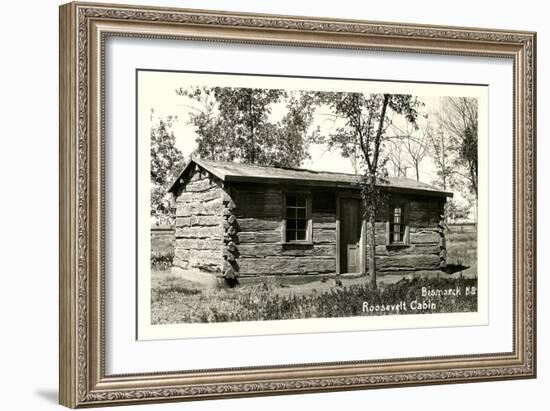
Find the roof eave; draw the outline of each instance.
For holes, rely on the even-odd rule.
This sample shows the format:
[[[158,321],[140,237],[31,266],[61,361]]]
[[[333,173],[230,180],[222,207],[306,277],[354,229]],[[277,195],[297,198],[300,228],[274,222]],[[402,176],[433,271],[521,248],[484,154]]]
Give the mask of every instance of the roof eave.
[[[240,176],[228,175],[225,181],[237,183],[250,183],[273,184],[287,184],[311,186],[334,187],[359,187],[357,184],[345,182],[337,181],[310,180],[306,179],[286,178],[259,177],[251,176]]]
[[[223,181],[239,183],[287,184],[300,185],[322,187],[345,188],[360,189],[360,184],[352,182],[301,179],[291,178],[279,178],[251,176],[233,175],[226,175],[216,168],[199,159],[192,157],[184,168],[170,185],[167,191],[174,193],[179,185],[183,183],[181,180],[193,165],[197,165]],[[393,186],[381,186],[386,188],[390,191],[394,191],[411,194],[421,194],[429,196],[442,197],[453,197],[453,193],[449,192],[432,190],[419,188],[412,188]]]
[[[431,190],[430,189],[414,188],[388,186],[384,186],[390,191],[398,191],[402,193],[413,194],[418,194],[420,193],[427,196],[442,197],[453,197],[454,194],[451,192]]]
[[[226,181],[226,175],[221,172],[215,168],[203,162],[199,159],[191,157],[191,158],[187,164],[184,168],[179,174],[177,178],[176,177],[167,190],[167,192],[175,192],[178,185],[182,183],[181,180],[191,167],[192,165],[196,165],[212,174],[216,177],[223,181]]]
[[[176,187],[180,184],[180,180],[191,166],[193,164],[195,164],[195,161],[191,158],[184,168],[172,182],[169,186],[167,190],[167,192],[172,193],[176,191]]]
[[[244,176],[236,176],[228,175],[225,180],[226,182],[243,183],[279,184],[288,184],[308,186],[325,187],[361,189],[360,184],[348,182],[299,179],[293,178],[276,178],[266,177]],[[419,188],[413,188],[390,186],[381,186],[391,191],[397,191],[402,193],[417,194],[421,193],[421,194],[429,196],[446,197],[453,197],[453,193],[449,192],[432,190]]]

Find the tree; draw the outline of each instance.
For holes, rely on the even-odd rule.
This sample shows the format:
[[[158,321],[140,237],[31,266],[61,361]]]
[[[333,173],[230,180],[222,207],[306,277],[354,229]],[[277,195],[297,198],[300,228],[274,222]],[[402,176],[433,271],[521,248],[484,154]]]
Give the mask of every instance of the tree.
[[[407,177],[407,171],[409,167],[407,160],[407,156],[404,145],[402,139],[395,139],[389,141],[388,158],[388,165],[393,169],[391,173],[394,177]]]
[[[448,97],[443,100],[442,109],[439,116],[441,125],[449,135],[450,139],[450,149],[454,150],[457,155],[454,162],[454,165],[468,183],[469,189],[475,196],[477,201],[478,189],[478,102],[476,98],[462,97]],[[466,170],[463,172],[458,170]]]
[[[227,140],[226,135],[230,130],[230,126],[221,120],[217,112],[216,101],[211,88],[201,87],[191,87],[187,89],[180,89],[176,90],[176,94],[188,97],[193,102],[185,108],[190,109],[189,119],[189,123],[193,125],[198,136],[197,141],[197,146],[195,153],[202,157],[224,161],[231,161],[234,156],[233,151],[228,150],[225,143]]]
[[[313,109],[312,98],[306,93],[290,93],[283,90],[221,87],[177,89],[177,94],[187,97],[201,105],[190,113],[190,122],[195,128],[198,143],[197,154],[204,158],[225,161],[235,161],[254,164],[296,167],[308,156],[308,143],[315,133],[308,135],[308,130],[313,120]],[[273,105],[285,102],[287,111],[279,122],[270,121]]]
[[[431,156],[435,164],[437,177],[434,183],[446,192],[451,186],[452,188],[454,178],[452,165],[454,162],[450,157],[451,153],[450,149],[451,143],[448,136],[441,129],[436,132],[432,130],[429,132],[428,137],[429,146],[431,149]]]
[[[408,168],[414,169],[416,181],[420,181],[420,165],[429,153],[430,149],[429,135],[431,134],[431,125],[427,114],[419,115],[423,122],[417,121],[414,123],[407,122],[404,126],[399,127],[394,124],[390,125],[395,135],[388,136],[389,147],[388,154],[389,163],[393,166],[393,175],[397,177],[401,176],[406,177]]]
[[[385,144],[388,140],[387,128],[393,123],[389,112],[403,117],[409,123],[416,125],[418,114],[417,108],[421,105],[417,98],[409,95],[380,94],[329,92],[318,93],[319,102],[330,107],[335,114],[342,119],[344,124],[327,137],[331,146],[340,148],[343,156],[355,148],[361,155],[361,161],[363,169],[362,188],[362,196],[369,228],[368,233],[368,269],[372,288],[377,288],[375,254],[376,256],[375,229],[375,224],[378,211],[380,207],[386,200],[379,183],[387,178],[386,164],[389,158],[384,153]]]
[[[458,154],[452,149],[452,145],[450,137],[441,128],[437,131],[430,130],[428,136],[429,152],[436,169],[436,177],[432,183],[445,191],[454,190],[460,191],[464,197],[471,201],[469,188],[466,188],[463,179],[459,179],[460,175],[456,168],[456,158]],[[470,213],[470,206],[461,204],[455,199],[450,199],[445,203],[444,210],[444,224],[448,227],[448,221],[466,220]]]
[[[184,157],[182,153],[175,145],[175,138],[172,128],[175,117],[167,117],[166,119],[160,118],[157,124],[151,128],[151,144],[150,148],[151,160],[151,215],[159,223],[173,223],[173,219],[171,205],[171,200],[166,190],[168,185],[173,181],[179,171],[183,168],[184,162]]]
[[[416,180],[420,181],[420,164],[424,159],[428,152],[428,143],[429,125],[425,125],[423,128],[417,127],[415,123],[410,129],[406,137],[403,141],[408,158],[409,165],[415,170]]]
[[[451,198],[445,205],[445,222],[448,230],[447,220],[454,221],[462,221],[467,220],[470,213],[469,205],[462,205],[458,203]]]
[[[314,93],[299,91],[289,93],[286,106],[287,111],[283,118],[277,124],[275,128],[277,140],[273,144],[273,161],[274,165],[295,167],[299,167],[302,161],[310,157],[309,151],[308,151],[310,143],[318,142],[320,138],[319,133],[319,127],[313,130],[310,130],[314,117],[316,106],[316,100]]]

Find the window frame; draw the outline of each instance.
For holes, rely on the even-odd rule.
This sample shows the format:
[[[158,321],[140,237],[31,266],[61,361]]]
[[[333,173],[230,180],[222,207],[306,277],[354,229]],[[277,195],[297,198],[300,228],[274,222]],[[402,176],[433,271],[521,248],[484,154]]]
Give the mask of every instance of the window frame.
[[[284,244],[305,244],[307,245],[312,244],[312,197],[311,192],[288,190],[290,191],[283,191],[282,195],[283,203],[282,223],[281,234],[282,232],[281,241]],[[306,238],[303,240],[291,240],[287,239],[287,196],[292,195],[304,196],[306,201]]]
[[[390,207],[388,211],[388,218],[386,222],[386,246],[409,246],[410,244],[409,205],[409,201],[405,200],[394,200],[390,202]],[[405,227],[403,229],[402,241],[396,243],[393,239],[392,232],[393,234],[392,227],[394,224],[399,224]],[[395,212],[395,208],[401,208],[401,223],[394,223]]]

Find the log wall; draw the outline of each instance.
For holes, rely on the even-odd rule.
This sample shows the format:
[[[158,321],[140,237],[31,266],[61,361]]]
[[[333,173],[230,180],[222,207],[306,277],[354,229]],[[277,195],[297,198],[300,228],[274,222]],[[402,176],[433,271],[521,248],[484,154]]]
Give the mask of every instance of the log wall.
[[[229,281],[235,281],[239,278],[266,275],[307,275],[334,274],[336,270],[336,192],[327,190],[309,190],[312,198],[312,242],[307,244],[283,243],[284,196],[289,187],[274,185],[233,184],[228,188],[222,188],[222,184],[210,175],[196,171],[190,178],[183,191],[177,198],[174,265],[184,269],[197,269],[223,275]],[[446,264],[446,246],[442,220],[444,201],[435,197],[405,197],[407,204],[406,217],[409,223],[409,245],[386,245],[386,218],[379,218],[376,224],[376,259],[377,269],[380,273],[439,269]]]
[[[175,249],[173,266],[186,270],[195,269],[212,272],[219,273],[223,263],[222,250],[223,228],[223,218],[222,214],[223,204],[223,191],[219,182],[207,173],[197,170],[190,178],[183,191],[179,194],[176,201]]]
[[[379,272],[417,271],[422,270],[438,270],[446,265],[446,250],[445,235],[443,224],[444,203],[442,199],[435,197],[411,197],[403,199],[408,205],[406,218],[409,224],[409,245],[386,245],[386,221],[376,222],[376,267]]]
[[[335,213],[327,212],[326,208],[313,206],[312,215],[312,244],[302,244],[282,243],[283,233],[283,224],[282,220],[285,188],[280,186],[233,185],[230,195],[235,208],[231,213],[235,218],[234,226],[236,232],[233,238],[225,240],[232,241],[235,249],[226,251],[236,260],[226,263],[226,267],[241,277],[264,275],[315,275],[335,272],[336,256],[336,224]],[[321,204],[327,203],[325,197]]]

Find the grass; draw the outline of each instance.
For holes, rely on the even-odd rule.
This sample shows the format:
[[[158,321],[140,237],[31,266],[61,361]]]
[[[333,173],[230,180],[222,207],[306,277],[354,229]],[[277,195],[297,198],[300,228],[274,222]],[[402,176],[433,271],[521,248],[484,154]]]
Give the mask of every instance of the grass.
[[[376,291],[363,284],[356,284],[344,287],[335,287],[322,292],[312,292],[308,294],[290,293],[280,294],[274,289],[275,285],[260,284],[232,289],[201,289],[196,284],[172,277],[157,281],[152,290],[152,324],[189,323],[223,322],[317,318],[344,317],[367,315],[385,315],[398,313],[386,311],[363,312],[364,301],[373,306],[402,303],[409,308],[412,301],[432,300],[436,308],[421,313],[468,312],[477,311],[477,296],[473,295],[422,297],[422,287],[430,287],[434,289],[444,289],[473,287],[477,286],[477,280],[470,278],[424,278],[404,279],[396,283],[380,286]],[[417,314],[420,312],[408,309],[401,314]]]
[[[449,278],[443,274],[437,278],[421,278],[403,279],[393,284],[381,284],[377,290],[373,290],[366,286],[366,278],[361,278],[346,283],[344,287],[333,287],[317,283],[293,284],[270,280],[256,285],[244,286],[233,289],[206,289],[195,283],[171,276],[167,270],[171,262],[169,258],[156,258],[152,263],[153,268],[151,304],[153,324],[198,323],[341,317],[369,315],[389,315],[398,313],[390,311],[363,312],[363,305],[365,301],[372,306],[402,303],[409,308],[412,301],[422,301],[428,298],[422,297],[422,286],[434,289],[464,288],[477,286],[477,248],[475,231],[467,233],[452,231],[448,234],[447,251],[447,263],[468,266],[462,273],[465,277]],[[477,295],[462,295],[456,297],[448,296],[430,297],[436,308],[421,313],[465,312],[477,312]],[[408,310],[400,314],[418,314],[420,311]]]
[[[472,231],[462,232],[456,227],[451,227],[450,231],[447,234],[447,264],[462,265],[469,267],[469,268],[463,271],[463,274],[468,276],[477,275],[477,234],[474,227],[471,228]]]
[[[172,266],[174,255],[174,251],[152,254],[150,259],[151,263],[151,268],[158,271],[167,270]]]

